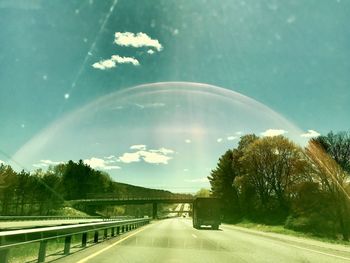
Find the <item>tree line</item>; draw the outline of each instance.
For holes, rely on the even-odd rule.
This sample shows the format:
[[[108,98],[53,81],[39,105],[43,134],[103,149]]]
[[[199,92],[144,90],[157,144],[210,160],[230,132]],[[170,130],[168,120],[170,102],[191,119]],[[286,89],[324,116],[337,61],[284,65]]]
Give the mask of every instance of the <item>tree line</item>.
[[[284,224],[285,227],[299,231],[310,232],[317,235],[335,237],[340,234],[344,240],[349,240],[350,224],[350,180],[350,132],[335,133],[331,132],[325,136],[320,136],[310,140],[307,147],[302,148],[283,136],[265,137],[259,137],[253,134],[242,136],[236,148],[226,151],[220,158],[217,165],[208,178],[211,186],[211,194],[222,199],[224,220],[229,221],[238,221],[244,219],[267,224]]]
[[[35,171],[31,172],[24,171],[16,172],[10,165],[0,164],[0,215],[51,215],[57,213],[59,209],[65,205],[65,201],[78,199],[112,197],[116,198],[128,196],[139,197],[149,197],[154,196],[159,197],[172,195],[173,197],[183,194],[175,194],[165,190],[152,189],[115,182],[111,178],[106,172],[95,170],[81,160],[74,162],[70,160],[66,163],[62,163],[55,166],[50,167],[46,170],[39,169]],[[135,206],[131,207],[124,206],[122,207],[101,207],[79,208],[92,215],[98,211],[107,212],[109,216],[114,213],[124,213],[130,215],[136,214],[141,216],[149,214],[152,215],[152,207]]]

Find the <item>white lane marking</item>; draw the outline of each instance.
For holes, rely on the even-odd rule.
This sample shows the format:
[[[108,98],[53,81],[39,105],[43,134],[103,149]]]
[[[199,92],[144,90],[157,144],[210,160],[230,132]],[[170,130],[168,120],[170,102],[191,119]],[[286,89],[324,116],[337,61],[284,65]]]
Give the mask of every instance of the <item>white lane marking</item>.
[[[194,238],[196,238],[198,237],[194,234],[192,234],[193,239]]]
[[[350,261],[350,258],[339,256],[332,254],[327,253],[307,248],[294,245],[288,244],[289,246],[294,247],[299,249],[304,250],[311,252],[317,253],[323,255],[337,258],[342,259],[349,261]]]
[[[149,225],[123,238],[108,246],[100,250],[77,262],[78,263],[82,263],[86,262],[91,259],[97,256],[102,253],[118,244],[135,235],[143,231],[153,225]]]

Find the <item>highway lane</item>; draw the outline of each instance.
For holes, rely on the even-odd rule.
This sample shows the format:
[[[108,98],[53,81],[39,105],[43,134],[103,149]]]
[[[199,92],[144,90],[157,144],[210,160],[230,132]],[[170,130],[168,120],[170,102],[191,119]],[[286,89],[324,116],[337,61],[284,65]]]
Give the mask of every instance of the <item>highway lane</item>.
[[[183,204],[177,204],[177,205],[174,210],[176,212],[171,212],[167,215],[170,217],[180,216],[179,215],[179,213],[177,212],[181,211],[181,209],[183,206]]]
[[[340,245],[328,244],[316,241],[280,235],[266,234],[256,231],[252,231],[227,225],[221,226],[219,231],[207,229],[198,230],[193,228],[191,220],[186,218],[175,218],[156,222],[116,239],[112,239],[90,248],[76,253],[58,261],[63,263],[74,262],[81,263],[90,262],[102,263],[123,262],[208,262],[309,262],[325,263],[332,262],[350,262],[350,249]]]
[[[190,209],[190,204],[186,203],[185,202],[183,210],[185,211],[189,211]],[[182,215],[189,216],[189,213],[187,212],[186,213],[182,213],[184,214]]]

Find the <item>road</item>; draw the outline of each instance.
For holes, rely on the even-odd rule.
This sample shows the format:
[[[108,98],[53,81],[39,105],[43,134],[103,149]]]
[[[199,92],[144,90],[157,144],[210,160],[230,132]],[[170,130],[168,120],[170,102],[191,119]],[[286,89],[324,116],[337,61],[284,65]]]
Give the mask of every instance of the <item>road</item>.
[[[179,213],[179,212],[184,209],[180,209],[183,208],[183,204],[177,204],[177,205],[174,210],[176,212],[174,213],[175,212],[171,212],[167,215],[170,217],[173,217],[180,216]]]
[[[264,262],[268,263],[281,262],[315,262],[319,263],[338,262],[350,262],[350,248],[340,245],[324,243],[318,241],[248,230],[228,225],[222,225],[219,230],[203,229],[199,230],[192,228],[192,221],[187,218],[174,218],[156,222],[144,227],[130,232],[115,239],[111,239],[100,244],[73,254],[57,261],[61,263],[75,262],[80,263],[91,262],[102,263],[127,262],[172,262],[201,262]]]

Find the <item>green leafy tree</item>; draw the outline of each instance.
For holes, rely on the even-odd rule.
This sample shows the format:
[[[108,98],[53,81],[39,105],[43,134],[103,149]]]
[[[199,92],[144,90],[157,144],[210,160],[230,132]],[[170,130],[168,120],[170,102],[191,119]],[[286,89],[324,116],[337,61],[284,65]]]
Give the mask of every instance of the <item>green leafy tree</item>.
[[[211,185],[211,191],[213,196],[221,199],[223,203],[223,209],[224,217],[229,220],[236,218],[240,216],[239,211],[239,204],[238,199],[237,192],[233,184],[234,180],[236,176],[236,169],[233,165],[233,150],[228,150],[225,154],[221,156],[217,165],[216,169],[212,170],[210,175],[208,178]]]
[[[307,169],[308,164],[301,148],[282,136],[277,136],[273,137],[267,137],[261,138],[248,145],[240,161],[244,171],[243,175],[247,183],[255,189],[261,206],[264,212],[269,213],[269,210],[274,209],[276,202],[280,212],[287,216],[289,211],[291,191],[294,185],[302,180],[303,176]]]
[[[210,197],[211,194],[209,189],[203,188],[200,189],[200,190],[196,192],[195,196],[198,197]]]
[[[14,202],[16,195],[16,188],[18,177],[16,172],[8,165],[0,164],[0,194],[1,214],[4,215],[10,215],[12,211],[12,206],[10,205]]]

